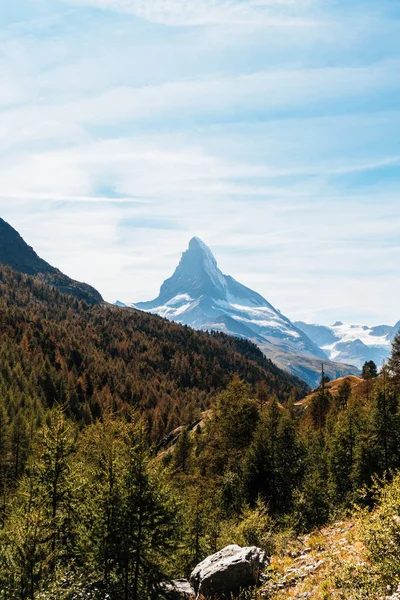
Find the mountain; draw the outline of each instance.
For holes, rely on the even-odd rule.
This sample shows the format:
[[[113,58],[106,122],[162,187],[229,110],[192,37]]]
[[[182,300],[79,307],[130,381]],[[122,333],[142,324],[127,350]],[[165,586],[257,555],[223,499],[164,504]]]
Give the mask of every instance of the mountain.
[[[400,322],[393,326],[383,325],[371,327],[366,325],[349,324],[338,321],[332,326],[313,325],[299,321],[294,324],[301,330],[333,360],[348,363],[360,368],[367,361],[372,360],[380,367],[391,353],[392,341],[400,329]]]
[[[70,278],[38,256],[34,249],[28,245],[14,228],[0,217],[0,264],[8,266],[17,271],[24,274],[38,277],[47,284],[52,286],[64,293],[70,294],[76,297],[80,300],[84,300],[92,304],[101,303],[103,300],[99,292],[89,285],[85,283],[78,282]]]
[[[192,327],[196,329],[220,331],[242,338],[251,340],[258,345],[260,349],[280,367],[304,379],[309,385],[315,386],[320,379],[321,361],[329,361],[324,351],[286,317],[259,294],[238,282],[232,277],[221,272],[211,251],[199,238],[195,237],[189,243],[188,250],[183,253],[181,260],[173,275],[162,284],[159,295],[154,301],[142,302],[132,305],[139,309],[150,312]],[[336,376],[350,374],[354,368],[336,363],[331,366]]]

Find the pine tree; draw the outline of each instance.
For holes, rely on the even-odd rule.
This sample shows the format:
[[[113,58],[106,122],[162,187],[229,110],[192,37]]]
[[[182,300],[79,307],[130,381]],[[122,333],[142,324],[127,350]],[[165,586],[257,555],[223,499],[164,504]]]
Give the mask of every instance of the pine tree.
[[[295,492],[294,520],[298,529],[310,529],[313,527],[322,525],[329,518],[330,508],[330,503],[329,492],[327,484],[328,479],[327,456],[326,444],[323,430],[315,430],[307,423],[302,433],[303,442],[306,449],[305,472],[301,485]]]
[[[105,589],[113,597],[120,597],[124,600],[147,600],[165,577],[163,569],[166,555],[171,551],[176,530],[177,512],[172,495],[165,483],[165,477],[158,463],[153,462],[147,443],[147,434],[142,420],[136,415],[128,416],[129,420],[114,419],[109,414],[103,423],[97,423],[83,432],[80,444],[82,451],[81,460],[87,465],[91,497],[86,508],[87,521],[93,524],[85,536],[89,542],[88,552],[92,557],[87,561],[92,567],[92,577],[99,577],[103,580]]]
[[[236,464],[241,453],[250,445],[259,417],[259,410],[257,402],[249,398],[249,387],[236,376],[224,392],[219,395],[214,406],[209,436],[210,442],[204,459],[213,471],[220,474],[229,469],[231,464]]]
[[[4,527],[8,494],[9,490],[10,452],[10,434],[9,419],[6,411],[0,403],[0,529]]]
[[[377,366],[373,360],[370,360],[365,362],[362,368],[362,378],[365,380],[369,380],[377,377],[378,375],[378,371]]]
[[[249,448],[245,458],[243,469],[244,488],[247,499],[253,506],[259,496],[266,502],[272,514],[285,512],[291,505],[293,491],[300,481],[303,457],[303,452],[295,431],[294,425],[288,413],[279,407],[275,399],[267,409],[255,432],[253,441]]]
[[[350,381],[346,379],[338,386],[338,392],[336,396],[333,400],[333,403],[337,411],[341,411],[347,408],[352,393],[352,389]]]
[[[46,508],[46,517],[49,521],[50,534],[49,538],[51,553],[49,562],[52,570],[61,561],[68,563],[70,557],[74,555],[74,524],[75,496],[78,491],[78,481],[76,475],[72,470],[72,458],[75,451],[76,434],[73,426],[66,419],[61,409],[57,408],[50,413],[48,424],[44,427],[39,440],[40,453],[38,459],[34,460],[31,477],[38,478]]]
[[[332,397],[329,391],[326,391],[323,385],[314,395],[311,400],[309,408],[310,415],[312,419],[314,426],[318,429],[322,430],[325,424],[327,415],[331,406],[332,402]]]
[[[395,338],[392,344],[392,351],[391,356],[388,361],[387,368],[390,377],[394,384],[398,387],[400,386],[400,333],[398,333]]]
[[[186,474],[188,472],[190,456],[192,451],[193,443],[191,439],[187,428],[184,427],[180,436],[175,446],[174,451],[174,465],[176,469]]]
[[[385,385],[385,388],[378,392],[373,413],[373,422],[374,440],[381,457],[381,472],[387,472],[391,469],[400,467],[400,419],[398,411],[398,397],[396,392],[392,390],[388,390]]]
[[[77,493],[77,481],[71,467],[75,436],[71,425],[67,423],[60,409],[55,409],[49,416],[48,423],[40,433],[33,455],[29,462],[26,472],[19,484],[4,531],[5,551],[2,558],[6,566],[5,571],[18,574],[6,583],[16,596],[22,600],[35,598],[38,591],[45,588],[46,584],[55,576],[56,569],[72,562],[76,554],[74,533],[76,524],[74,509],[74,500]]]
[[[267,387],[265,381],[260,381],[262,382],[258,382],[256,389],[257,400],[258,400],[260,406],[260,410],[262,410],[265,405],[267,404],[269,396]]]
[[[356,469],[357,449],[362,428],[365,427],[362,411],[359,402],[352,400],[349,404],[339,415],[335,424],[329,444],[329,453],[328,457],[329,469],[329,474],[332,487],[332,497],[340,501],[344,501],[349,494],[355,489],[354,474]]]
[[[41,589],[49,578],[48,563],[47,559],[49,548],[47,541],[49,533],[49,523],[46,517],[46,508],[38,480],[24,476],[20,483],[16,494],[11,504],[9,516],[1,537],[0,562],[0,587],[5,594],[4,598],[12,598],[16,600],[35,600],[37,591]]]
[[[142,421],[136,423],[127,424],[124,438],[128,452],[129,460],[126,466],[124,481],[125,503],[123,516],[124,574],[124,600],[143,600],[151,596],[165,577],[162,566],[166,554],[172,550],[176,525],[176,510],[168,489],[163,479],[163,475],[159,468],[151,462],[145,431]]]
[[[304,475],[305,463],[305,449],[299,438],[295,428],[293,420],[289,412],[285,412],[280,419],[278,430],[277,449],[277,473],[278,477],[277,486],[277,498],[276,511],[283,513],[292,509],[293,497],[295,491],[300,484]]]
[[[20,409],[12,421],[10,433],[11,441],[11,448],[13,468],[12,469],[12,477],[16,481],[23,472],[29,452],[29,437],[28,424],[26,418]]]
[[[264,413],[263,417],[258,424],[251,444],[246,454],[243,467],[243,482],[245,495],[249,503],[253,506],[259,496],[272,508],[271,505],[275,506],[276,493],[277,489],[277,471],[276,467],[277,451],[278,427],[280,419],[280,410],[275,399]]]

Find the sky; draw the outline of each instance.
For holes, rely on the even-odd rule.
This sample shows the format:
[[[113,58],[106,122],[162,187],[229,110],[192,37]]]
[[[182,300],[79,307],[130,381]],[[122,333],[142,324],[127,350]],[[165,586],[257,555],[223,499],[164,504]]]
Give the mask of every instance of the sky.
[[[93,284],[108,301],[134,302],[156,298],[161,282],[171,275],[191,237],[198,236],[213,250],[222,271],[259,292],[288,317],[328,325],[337,320],[392,325],[400,319],[400,122],[400,3],[392,0],[108,0],[13,0],[0,10],[0,213],[43,258],[74,278]]]

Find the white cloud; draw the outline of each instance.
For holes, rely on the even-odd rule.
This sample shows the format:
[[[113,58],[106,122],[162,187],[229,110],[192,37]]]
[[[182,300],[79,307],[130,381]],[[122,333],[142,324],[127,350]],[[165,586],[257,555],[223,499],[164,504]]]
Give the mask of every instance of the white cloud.
[[[229,25],[254,25],[261,26],[266,25],[283,27],[287,28],[295,25],[306,26],[314,24],[312,20],[302,16],[302,10],[312,3],[311,2],[282,0],[270,0],[264,1],[244,0],[240,1],[228,0],[69,0],[72,4],[92,7],[131,14],[154,23],[158,23],[173,26],[190,26],[224,24]]]
[[[326,111],[328,102],[335,107],[337,103],[359,101],[377,89],[389,93],[400,84],[400,61],[390,59],[369,67],[349,68],[325,68],[282,70],[275,70],[219,79],[176,82],[141,87],[119,86],[87,96],[48,102],[32,103],[0,113],[0,147],[9,148],[11,143],[27,140],[53,139],[58,135],[64,141],[74,138],[84,138],[86,126],[117,124],[125,121],[142,124],[144,119],[156,123],[172,118],[189,125],[199,118],[214,122],[221,120],[244,120],[251,114],[268,119],[269,114],[283,114],[290,109],[292,118],[294,112],[322,107]]]

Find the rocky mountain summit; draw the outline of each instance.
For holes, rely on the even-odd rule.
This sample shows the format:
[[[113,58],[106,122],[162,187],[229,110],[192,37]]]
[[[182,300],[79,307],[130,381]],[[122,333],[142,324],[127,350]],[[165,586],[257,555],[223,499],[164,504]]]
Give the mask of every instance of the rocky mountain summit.
[[[301,378],[313,387],[319,382],[321,361],[327,361],[326,371],[335,377],[347,375],[358,370],[347,365],[329,362],[327,354],[305,333],[258,293],[243,285],[230,276],[222,273],[212,252],[199,238],[195,237],[190,240],[188,249],[184,252],[174,274],[162,284],[157,298],[149,302],[134,303],[135,308],[153,313],[197,329],[221,331],[239,337],[251,340],[258,345],[267,357],[272,359],[278,366]]]

